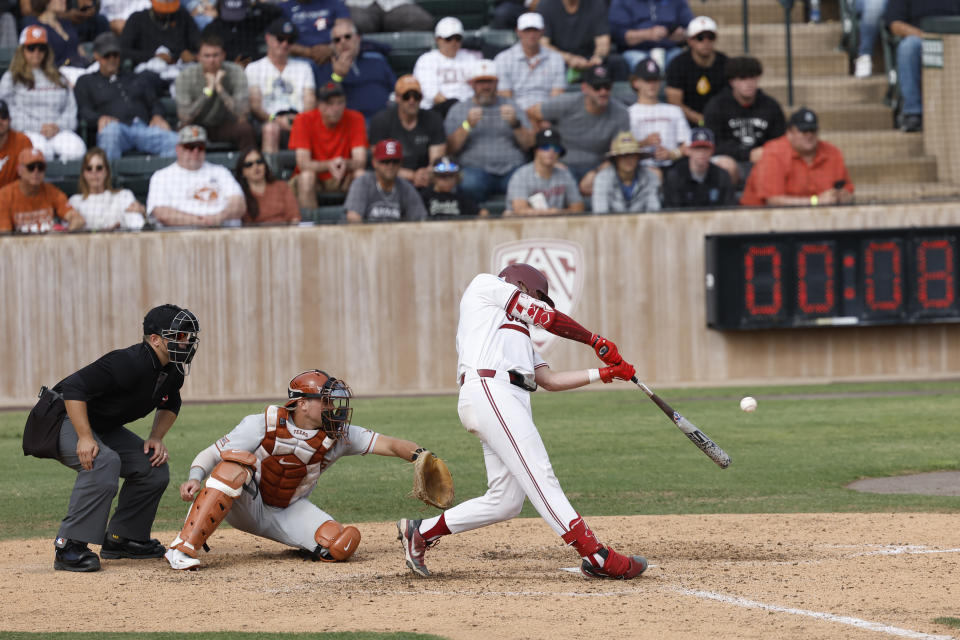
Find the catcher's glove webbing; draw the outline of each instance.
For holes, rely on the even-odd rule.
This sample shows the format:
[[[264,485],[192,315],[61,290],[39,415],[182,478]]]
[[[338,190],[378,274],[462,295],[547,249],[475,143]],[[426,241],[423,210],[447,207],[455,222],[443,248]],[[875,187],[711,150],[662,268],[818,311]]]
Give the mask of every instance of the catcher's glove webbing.
[[[412,495],[425,503],[441,509],[447,509],[453,505],[454,497],[454,489],[452,477],[446,464],[433,453],[424,449],[418,449],[414,456],[414,474]]]

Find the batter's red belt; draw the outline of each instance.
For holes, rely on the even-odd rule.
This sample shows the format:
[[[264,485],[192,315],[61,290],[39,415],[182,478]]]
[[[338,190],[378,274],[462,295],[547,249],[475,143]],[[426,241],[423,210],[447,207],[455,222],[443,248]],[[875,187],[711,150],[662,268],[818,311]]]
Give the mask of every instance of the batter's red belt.
[[[516,371],[499,371],[492,369],[475,369],[476,377],[500,379],[530,392],[537,390],[537,385],[532,376]],[[462,386],[465,381],[465,374],[461,374],[458,385]]]

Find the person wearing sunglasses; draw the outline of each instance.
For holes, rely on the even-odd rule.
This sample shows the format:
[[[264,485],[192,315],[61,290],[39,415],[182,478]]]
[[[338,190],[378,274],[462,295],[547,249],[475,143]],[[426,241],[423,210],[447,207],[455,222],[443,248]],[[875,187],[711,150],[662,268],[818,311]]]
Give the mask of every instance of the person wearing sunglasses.
[[[703,111],[710,98],[720,93],[726,84],[724,70],[728,57],[723,53],[716,50],[718,27],[714,20],[706,16],[698,16],[687,25],[687,50],[680,54],[666,67],[665,92],[667,102],[682,108],[690,126],[701,126],[704,120]]]
[[[506,196],[507,209],[503,215],[555,215],[584,213],[585,208],[584,202],[575,180],[568,169],[559,164],[559,160],[566,153],[558,133],[550,128],[537,132],[534,150],[534,160],[515,171],[509,181]]]
[[[0,99],[0,189],[18,179],[18,164],[17,159],[21,151],[32,148],[32,144],[29,137],[23,133],[13,129],[11,125],[11,115],[9,107],[5,100]]]
[[[683,51],[682,47],[686,39],[686,26],[695,17],[686,0],[651,0],[647,2],[640,2],[636,0],[612,0],[608,15],[612,37],[631,72],[639,62],[649,57],[654,57],[661,67],[665,67]]]
[[[40,149],[48,158],[69,161],[80,159],[86,150],[85,142],[74,131],[77,127],[77,103],[69,84],[54,64],[54,58],[48,43],[47,30],[35,24],[24,29],[20,38],[21,43],[15,51],[10,68],[0,79],[0,99],[5,100],[11,109],[12,119],[11,125],[28,136],[34,147]]]
[[[284,224],[298,224],[301,220],[301,214],[295,195],[286,181],[277,179],[268,166],[261,151],[253,147],[248,147],[241,150],[233,173],[244,192],[246,211],[241,221],[245,225]]]
[[[473,94],[473,90],[468,82],[473,65],[481,56],[480,52],[462,49],[464,30],[462,22],[456,17],[449,16],[441,19],[434,29],[436,48],[421,55],[414,65],[413,74],[421,85],[423,96],[421,106],[426,109],[435,109],[443,118],[454,103],[471,98]]]
[[[87,152],[83,158],[80,176],[78,180],[78,192],[70,197],[69,202],[84,218],[86,228],[92,230],[114,230],[118,229],[137,230],[143,229],[145,209],[143,204],[137,201],[131,190],[114,188],[111,183],[111,170],[105,152],[95,146]]]
[[[283,0],[277,3],[287,19],[297,27],[299,36],[296,43],[291,46],[290,55],[309,58],[317,65],[323,65],[332,55],[331,30],[338,20],[351,18],[349,10],[342,0]]]
[[[344,207],[346,214],[346,221],[352,223],[367,222],[414,221],[426,219],[426,210],[423,202],[415,187],[408,181],[397,176],[403,156],[402,144],[397,140],[387,139],[379,141],[373,151],[373,172],[367,172],[359,177],[351,184]]]
[[[296,114],[312,111],[316,106],[315,75],[307,60],[291,57],[290,51],[299,34],[297,27],[283,16],[270,23],[265,34],[266,56],[248,65],[245,70],[249,89],[251,111],[262,136],[262,149],[264,153],[273,153],[288,147],[290,133]]]
[[[423,94],[420,84],[411,73],[399,78],[394,87],[395,104],[389,105],[378,113],[369,122],[369,142],[374,145],[384,139],[395,139],[401,141],[403,156],[399,176],[411,182],[419,189],[428,187],[430,179],[430,166],[446,152],[446,138],[443,127],[443,119],[434,111],[421,108],[420,104]]]
[[[46,161],[43,152],[33,148],[22,150],[18,157],[18,180],[0,189],[0,233],[31,234],[65,230],[74,231],[84,227],[84,219],[68,202],[65,194],[55,186],[45,181],[46,173]]]
[[[396,75],[389,65],[385,56],[386,51],[373,48],[381,46],[375,43],[364,43],[354,23],[348,19],[340,19],[331,30],[333,50],[331,58],[317,69],[317,83],[321,86],[331,81],[340,83],[344,90],[348,108],[359,111],[368,122],[377,112],[385,107],[396,82]]]
[[[60,68],[76,67],[75,71],[78,75],[81,69],[88,66],[91,62],[80,46],[82,41],[77,30],[72,22],[64,18],[67,8],[66,0],[29,0],[29,4],[32,14],[23,19],[22,24],[23,28],[40,27],[47,32],[46,44],[49,48],[54,66]]]

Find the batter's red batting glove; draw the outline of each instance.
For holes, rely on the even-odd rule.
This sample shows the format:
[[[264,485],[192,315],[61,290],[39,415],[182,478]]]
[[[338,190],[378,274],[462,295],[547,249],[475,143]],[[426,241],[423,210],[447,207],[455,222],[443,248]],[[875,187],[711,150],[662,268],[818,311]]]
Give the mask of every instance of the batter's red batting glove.
[[[607,365],[617,365],[623,360],[619,353],[616,345],[611,341],[602,337],[597,334],[593,334],[591,338],[591,343],[597,356]]]
[[[600,378],[603,383],[609,383],[616,379],[628,381],[635,375],[635,370],[634,366],[625,361],[621,361],[619,364],[598,369]]]

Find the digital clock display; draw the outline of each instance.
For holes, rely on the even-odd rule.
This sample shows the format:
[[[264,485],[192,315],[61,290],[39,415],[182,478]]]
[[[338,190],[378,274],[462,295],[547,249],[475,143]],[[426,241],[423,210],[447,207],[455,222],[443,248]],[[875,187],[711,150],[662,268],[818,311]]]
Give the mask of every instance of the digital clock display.
[[[711,235],[706,238],[706,270],[707,326],[720,330],[954,322],[960,321],[957,262],[959,227],[915,228],[895,229]]]

